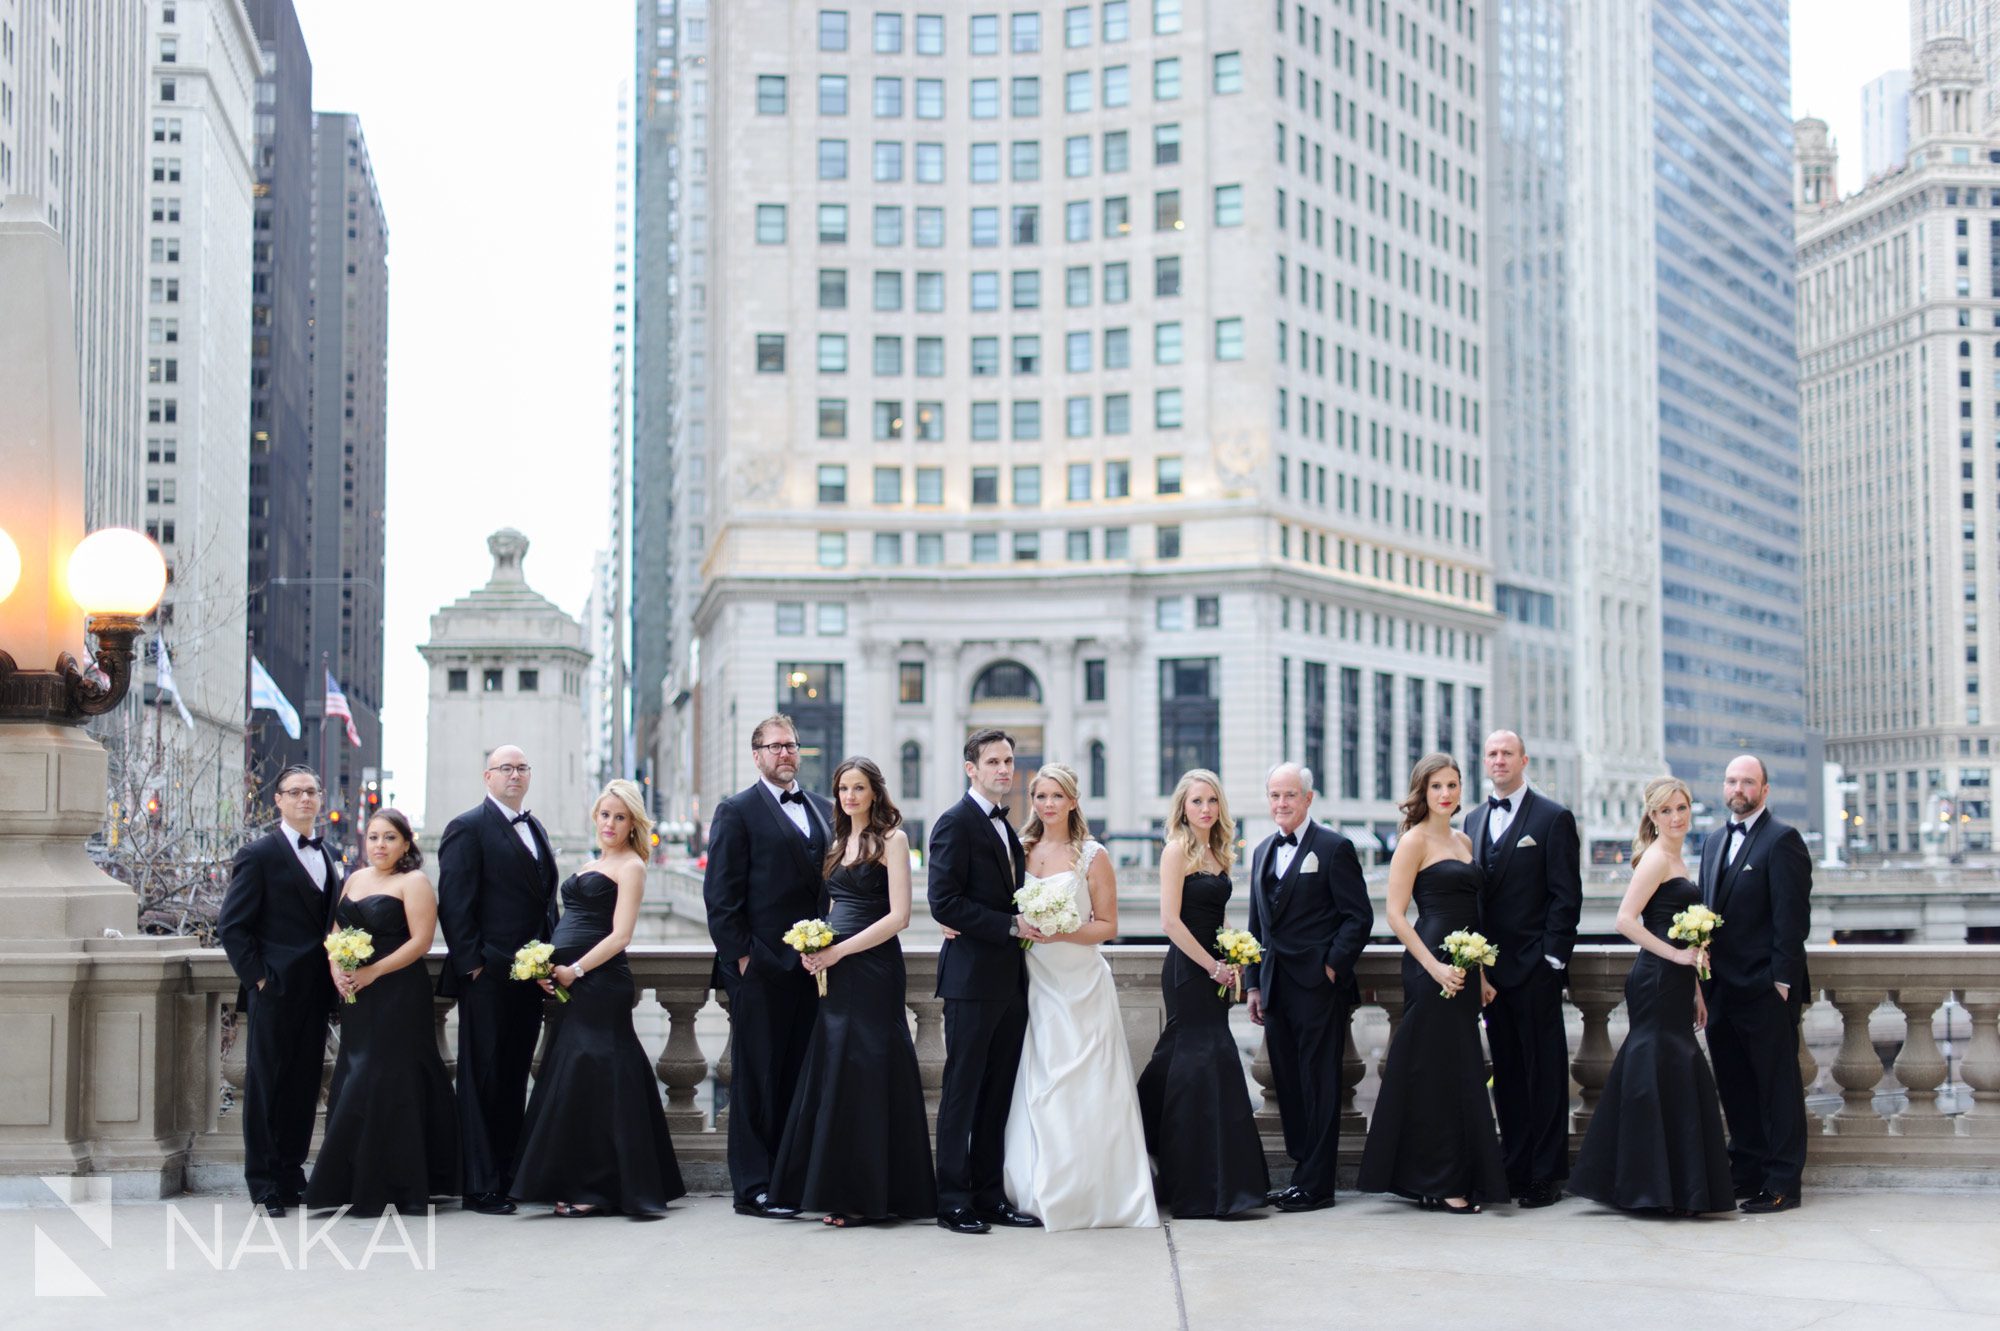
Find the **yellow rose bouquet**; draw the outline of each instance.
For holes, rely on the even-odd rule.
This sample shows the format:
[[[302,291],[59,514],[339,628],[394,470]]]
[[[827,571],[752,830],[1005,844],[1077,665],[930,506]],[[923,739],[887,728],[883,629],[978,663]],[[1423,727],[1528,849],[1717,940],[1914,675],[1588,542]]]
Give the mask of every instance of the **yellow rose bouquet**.
[[[834,943],[835,935],[826,921],[819,919],[797,921],[783,936],[782,941],[804,956],[823,950]],[[828,990],[828,983],[826,973],[822,971],[816,975],[819,996],[826,997]]]
[[[554,967],[552,959],[554,950],[553,945],[539,940],[532,940],[517,950],[510,969],[510,978],[519,981],[536,981],[552,977]],[[567,1003],[571,999],[568,991],[560,985],[554,985],[554,993],[559,1002]]]
[[[1475,931],[1459,930],[1447,935],[1440,946],[1453,967],[1462,970],[1475,966],[1490,968],[1497,963],[1497,949],[1481,934]],[[1452,996],[1449,990],[1441,988],[1440,995],[1447,998]]]
[[[1683,942],[1705,954],[1715,931],[1724,923],[1723,919],[1707,906],[1696,903],[1675,914],[1667,935],[1669,939]],[[1708,966],[1700,963],[1696,968],[1700,979],[1706,981],[1712,978]]]
[[[362,928],[346,927],[328,935],[324,941],[324,947],[331,960],[344,972],[351,974],[375,956],[371,934]],[[349,991],[344,1000],[350,1004],[356,1002],[356,995]]]
[[[1239,1001],[1243,998],[1242,968],[1258,964],[1263,958],[1261,946],[1256,938],[1247,931],[1223,928],[1217,932],[1216,942],[1223,960],[1239,969],[1234,988],[1234,1000]],[[1218,985],[1217,996],[1225,996],[1232,988],[1227,985]]]

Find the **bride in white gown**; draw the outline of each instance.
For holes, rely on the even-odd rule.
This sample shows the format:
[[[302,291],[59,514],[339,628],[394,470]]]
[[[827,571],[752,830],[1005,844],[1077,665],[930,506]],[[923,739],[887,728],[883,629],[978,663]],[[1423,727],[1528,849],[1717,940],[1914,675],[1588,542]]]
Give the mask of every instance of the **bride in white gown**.
[[[1074,931],[1037,944],[1028,953],[1028,1025],[1005,1132],[1004,1187],[1013,1206],[1041,1217],[1047,1230],[1158,1226],[1152,1177],[1113,976],[1098,947],[1116,934],[1116,876],[1100,845],[1090,839],[1078,806],[1078,776],[1066,766],[1051,763],[1042,767],[1028,788],[1035,817],[1022,836],[1029,881],[1068,880],[1082,925]]]

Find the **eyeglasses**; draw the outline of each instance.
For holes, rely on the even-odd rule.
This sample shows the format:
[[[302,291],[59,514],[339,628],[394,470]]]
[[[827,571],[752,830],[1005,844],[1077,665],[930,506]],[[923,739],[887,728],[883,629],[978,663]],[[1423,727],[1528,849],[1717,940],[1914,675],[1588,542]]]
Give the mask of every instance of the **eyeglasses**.
[[[496,772],[507,776],[526,775],[532,770],[528,764],[500,764],[485,769],[489,772]]]
[[[753,745],[753,749],[761,749],[778,755],[789,754],[796,754],[800,752],[800,745],[796,742],[777,742]]]
[[[320,796],[321,791],[317,786],[308,788],[299,788],[281,789],[276,792],[279,796],[289,798],[305,798],[309,797],[316,798]]]

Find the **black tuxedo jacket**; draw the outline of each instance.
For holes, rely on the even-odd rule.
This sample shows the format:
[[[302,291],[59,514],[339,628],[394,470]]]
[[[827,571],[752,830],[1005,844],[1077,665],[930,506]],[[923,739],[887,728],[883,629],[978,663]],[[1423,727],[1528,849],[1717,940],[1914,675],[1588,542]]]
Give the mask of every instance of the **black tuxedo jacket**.
[[[218,934],[232,967],[247,991],[266,980],[263,995],[331,1007],[336,997],[324,947],[344,881],[338,863],[322,848],[319,852],[326,865],[325,890],[317,888],[298,858],[291,830],[281,822],[273,831],[243,847],[233,860],[230,884],[218,917]]]
[[[557,869],[552,849],[541,823],[531,817],[527,823],[539,853],[532,856],[521,842],[510,817],[491,799],[483,799],[478,806],[454,818],[445,829],[438,851],[438,917],[450,954],[439,984],[440,993],[456,994],[460,982],[481,967],[510,968],[518,948],[532,940],[550,941],[557,916]]]
[[[1250,860],[1249,930],[1264,948],[1264,960],[1244,976],[1245,988],[1259,988],[1262,1006],[1270,1011],[1281,988],[1313,989],[1328,986],[1324,968],[1331,967],[1337,975],[1336,996],[1351,1006],[1359,1001],[1355,967],[1371,933],[1374,918],[1361,865],[1350,839],[1309,819],[1298,828],[1299,841],[1286,873],[1277,881],[1275,893],[1268,872],[1275,853],[1275,833],[1257,845]]]
[[[1787,983],[1796,1002],[1810,995],[1810,981],[1804,945],[1810,928],[1811,857],[1799,831],[1777,820],[1767,808],[1747,835],[1732,864],[1722,864],[1728,836],[1720,832],[1710,834],[1703,846],[1700,883],[1704,901],[1723,918],[1710,949],[1712,978],[1709,988],[1748,997],[1770,989],[1774,983]]]
[[[1500,840],[1493,865],[1487,872],[1481,894],[1482,931],[1498,951],[1498,963],[1491,973],[1492,984],[1503,988],[1521,983],[1550,956],[1567,965],[1574,949],[1581,908],[1580,837],[1573,815],[1563,806],[1524,784],[1511,820]],[[1465,830],[1473,844],[1475,859],[1485,864],[1490,806],[1483,802],[1465,818]]]
[[[799,954],[781,940],[794,923],[820,915],[825,897],[822,868],[829,848],[833,810],[828,800],[806,791],[806,806],[810,836],[802,835],[762,779],[718,804],[712,819],[704,888],[709,933],[715,946],[718,987],[734,984],[739,977],[737,959],[749,956],[749,974],[770,975],[800,969]]]
[[[1014,895],[1024,881],[1026,857],[1013,828],[1001,820],[1007,836],[1004,845],[994,831],[991,819],[968,794],[935,819],[930,836],[927,898],[934,920],[958,932],[959,938],[945,940],[939,955],[935,996],[946,999],[1006,1000],[1024,992],[1026,981],[1024,951],[1013,933]]]

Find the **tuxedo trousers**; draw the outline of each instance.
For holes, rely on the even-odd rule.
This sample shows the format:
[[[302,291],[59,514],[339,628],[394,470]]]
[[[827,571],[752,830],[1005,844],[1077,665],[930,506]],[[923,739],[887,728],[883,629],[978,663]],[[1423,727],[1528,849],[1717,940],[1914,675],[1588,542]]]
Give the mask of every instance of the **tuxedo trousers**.
[[[801,968],[763,974],[754,968],[730,986],[731,1074],[729,1084],[727,1156],[733,1194],[737,1201],[752,1202],[769,1190],[773,1166],[818,1015],[817,982]]]
[[[1557,1182],[1568,1177],[1570,1085],[1569,1057],[1562,999],[1564,974],[1540,960],[1519,983],[1497,990],[1497,998],[1483,1009],[1493,1071],[1493,1091],[1508,1185],[1519,1196],[1532,1184]]]
[[[458,1034],[456,1097],[460,1129],[463,1192],[468,1197],[509,1192],[525,1113],[527,1085],[542,1027],[545,996],[537,983],[511,980],[506,967],[487,964],[477,979],[461,978],[457,1002]]]
[[[1707,1043],[1728,1132],[1728,1151],[1733,1184],[1796,1196],[1800,1191],[1808,1143],[1804,1097],[1798,1067],[1800,1005],[1780,997],[1772,987],[1750,996],[1713,986],[1708,989]]]
[[[1332,1196],[1337,1184],[1343,1065],[1351,1009],[1340,989],[1331,983],[1309,987],[1296,986],[1280,975],[1263,997],[1266,1050],[1279,1106],[1286,1151],[1295,1164],[1291,1184],[1315,1196]]]
[[[946,1059],[937,1122],[938,1209],[940,1214],[962,1208],[995,1209],[1007,1203],[1003,1179],[1005,1131],[1027,1026],[1028,1010],[1025,992],[1002,1000],[948,999],[944,1004]]]
[[[246,1183],[252,1202],[293,1204],[302,1198],[306,1181],[304,1166],[313,1134],[326,1055],[330,1002],[322,992],[303,999],[289,999],[246,986],[247,1019],[246,1066],[242,1112]]]

